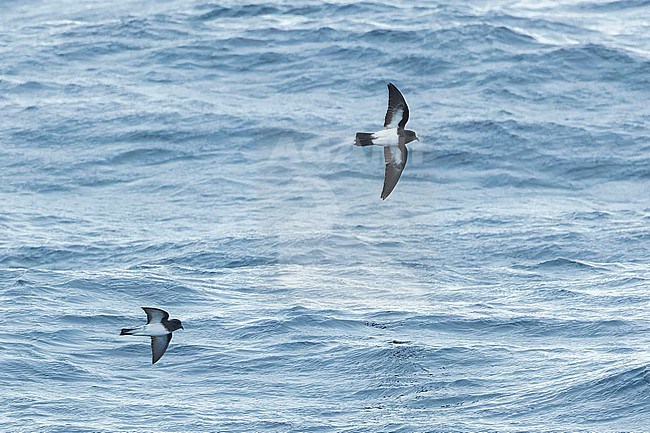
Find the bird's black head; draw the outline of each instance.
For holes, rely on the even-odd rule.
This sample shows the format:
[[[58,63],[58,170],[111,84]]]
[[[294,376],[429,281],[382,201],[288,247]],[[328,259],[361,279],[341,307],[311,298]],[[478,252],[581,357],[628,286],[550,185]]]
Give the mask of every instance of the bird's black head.
[[[167,320],[166,327],[172,332],[179,329],[184,329],[180,320],[176,319],[172,319],[168,321]]]
[[[419,138],[417,137],[415,132],[411,130],[404,130],[406,141],[406,143],[408,143],[415,140],[419,141]]]

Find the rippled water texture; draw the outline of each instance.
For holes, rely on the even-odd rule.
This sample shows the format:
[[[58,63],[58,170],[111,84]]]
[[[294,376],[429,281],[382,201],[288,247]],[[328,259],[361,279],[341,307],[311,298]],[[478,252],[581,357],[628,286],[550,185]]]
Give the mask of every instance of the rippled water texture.
[[[203,1],[7,1],[0,13],[0,430],[6,432],[295,432],[318,431],[373,432],[650,432],[650,103],[650,4],[646,1],[452,1],[211,3]],[[381,149],[353,147],[354,133],[382,128],[389,80],[400,88],[411,106],[410,128],[417,132],[402,179],[386,202],[379,199],[384,169]],[[120,328],[145,323],[140,306],[162,307],[184,322],[161,361],[152,367],[148,339],[118,336]]]

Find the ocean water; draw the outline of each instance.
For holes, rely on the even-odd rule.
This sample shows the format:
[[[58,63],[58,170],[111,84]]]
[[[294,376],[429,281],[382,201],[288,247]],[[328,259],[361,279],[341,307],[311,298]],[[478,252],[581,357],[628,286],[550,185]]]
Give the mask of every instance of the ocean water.
[[[366,1],[137,1],[5,0],[0,17],[0,432],[649,432],[650,428],[650,2],[641,0]],[[389,81],[401,88],[411,108],[409,127],[419,133],[401,180],[387,201],[380,200],[384,169],[381,150],[352,146],[355,132],[381,129]],[[141,305],[162,307],[184,322],[161,361],[152,367],[147,338],[119,337],[120,328],[145,323]]]

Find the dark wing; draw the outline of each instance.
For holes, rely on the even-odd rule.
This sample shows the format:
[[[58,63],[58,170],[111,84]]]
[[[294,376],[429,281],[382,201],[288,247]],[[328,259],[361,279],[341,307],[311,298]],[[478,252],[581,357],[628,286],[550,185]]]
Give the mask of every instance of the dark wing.
[[[147,315],[147,324],[154,323],[159,323],[165,320],[169,320],[169,314],[165,311],[157,308],[147,307],[141,307]]]
[[[403,138],[400,138],[400,143],[398,147],[384,147],[384,155],[386,163],[385,176],[383,188],[381,195],[381,199],[386,199],[394,189],[401,175],[407,160],[408,154],[407,148],[403,142]]]
[[[170,333],[164,336],[159,336],[151,337],[152,359],[152,364],[154,364],[162,357],[166,350],[172,338],[172,334]]]
[[[397,127],[404,128],[409,118],[409,108],[401,92],[390,82],[388,85],[389,92],[388,109],[385,117],[384,128],[393,128]]]

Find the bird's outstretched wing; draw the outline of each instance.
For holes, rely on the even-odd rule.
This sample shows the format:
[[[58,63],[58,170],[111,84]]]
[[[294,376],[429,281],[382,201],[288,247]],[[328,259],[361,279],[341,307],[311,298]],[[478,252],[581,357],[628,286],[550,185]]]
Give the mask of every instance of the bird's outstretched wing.
[[[152,360],[152,364],[154,364],[162,357],[166,350],[172,338],[172,333],[162,336],[157,336],[151,337]]]
[[[402,94],[392,83],[388,83],[389,96],[388,103],[388,107],[385,118],[384,128],[390,129],[395,127],[404,128],[409,118],[409,108]]]
[[[165,311],[161,309],[150,307],[141,307],[147,315],[147,324],[155,323],[159,323],[165,320],[169,320],[169,314]]]
[[[385,176],[383,188],[381,195],[381,199],[386,199],[394,189],[401,175],[407,160],[408,152],[406,147],[401,138],[400,140],[400,145],[395,147],[390,147],[388,146],[384,147],[384,154],[386,165],[385,172]]]

